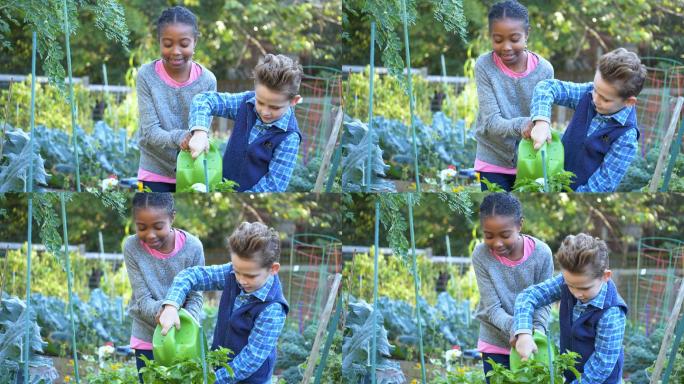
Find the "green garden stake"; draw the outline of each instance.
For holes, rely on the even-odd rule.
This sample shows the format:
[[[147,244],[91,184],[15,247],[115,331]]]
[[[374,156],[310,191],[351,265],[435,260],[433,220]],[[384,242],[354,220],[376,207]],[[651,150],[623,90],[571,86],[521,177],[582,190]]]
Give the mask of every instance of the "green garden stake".
[[[24,361],[24,381],[30,382],[29,370],[30,346],[31,333],[32,329],[30,322],[31,294],[31,266],[32,240],[33,190],[32,186],[33,182],[33,163],[32,159],[29,164],[28,193],[28,203],[27,254],[26,292],[26,303],[25,336],[22,350]],[[35,114],[35,94],[36,72],[36,60],[37,38],[35,30],[32,34],[32,66],[31,89],[30,114],[30,135],[29,144],[33,150],[34,136]]]
[[[371,190],[372,156],[372,136],[373,114],[374,77],[374,55],[375,38],[376,26],[375,22],[371,22],[370,49],[369,97],[369,107],[368,130],[369,139],[368,142],[368,152],[366,178],[366,185],[365,192],[370,192]]]
[[[75,100],[73,90],[72,65],[71,64],[70,37],[70,31],[67,10],[67,4],[66,0],[63,0],[64,18],[64,27],[66,47],[66,51],[69,85],[69,98],[71,110],[72,136],[76,168],[75,166],[76,174],[76,188],[77,192],[81,192],[79,163],[78,146],[78,139],[76,129],[76,123]]]
[[[553,356],[551,334],[549,330],[547,333],[547,345],[548,363],[551,380],[551,384],[554,384],[554,377]]]
[[[203,384],[207,384],[208,381],[207,376],[206,355],[205,348],[205,337],[203,329],[203,326],[200,324],[198,329],[200,342],[201,355],[201,359],[203,372]]]
[[[684,316],[682,316],[678,322],[676,329],[675,337],[673,341],[667,367],[664,373],[662,384],[668,384],[670,380],[670,376],[673,370],[675,363],[677,360],[677,355],[684,331]]]
[[[75,326],[75,317],[73,309],[73,297],[72,286],[73,276],[71,271],[68,238],[66,215],[66,211],[65,192],[60,193],[61,210],[63,230],[64,255],[64,259],[66,263],[67,282],[68,292],[68,302],[71,326],[71,341],[73,352],[74,369],[76,382],[78,384],[80,381],[78,360],[76,339]]]
[[[207,160],[206,156],[203,160],[204,176],[206,190],[207,194],[210,190],[209,184],[208,167],[207,162]]]
[[[341,311],[343,303],[342,298],[342,294],[339,294],[335,313],[331,323],[329,325],[328,329],[328,333],[323,351],[321,355],[319,364],[317,368],[315,377],[314,384],[320,384],[321,382],[323,372],[326,366],[328,354],[333,342],[334,337],[337,329],[339,320],[341,316]]]
[[[543,182],[544,192],[548,193],[549,191],[548,178],[547,171],[546,156],[546,152],[544,148],[542,148],[541,151],[542,166],[543,172]]]
[[[379,248],[379,237],[380,215],[380,200],[376,198],[375,207],[374,241],[374,258],[373,281],[373,314],[372,312],[373,320],[373,328],[371,348],[372,355],[371,356],[371,384],[375,384],[376,382],[377,336],[378,331],[377,326],[377,319],[378,287],[378,270]]]
[[[289,264],[288,285],[288,300],[292,300],[292,293],[291,289],[292,285],[292,278],[294,271],[294,249],[295,251],[294,244],[295,237],[294,234],[291,236],[290,249],[290,260]]]
[[[406,0],[401,0],[401,6],[403,14],[403,24],[406,58],[406,62],[408,86],[408,91],[410,111],[410,121],[413,143],[414,161],[414,165],[416,188],[417,193],[421,192],[419,168],[418,163],[418,157],[417,140],[414,119],[414,99],[412,91],[412,77],[410,61],[409,39],[408,28],[408,19],[406,7]],[[423,382],[425,382],[424,372],[423,368]]]
[[[416,314],[419,336],[419,347],[421,367],[421,372],[422,384],[426,384],[426,376],[423,340],[423,335],[420,314],[421,313],[419,303],[420,294],[419,287],[419,279],[417,263],[413,217],[413,194],[409,192],[408,196],[409,218],[409,225],[411,245],[412,259],[414,283],[415,292]]]
[[[669,161],[668,166],[665,173],[663,183],[660,190],[662,192],[667,192],[669,188],[669,184],[671,177],[677,158],[680,153],[684,132],[684,117],[681,123],[679,129],[676,141],[672,147]]]

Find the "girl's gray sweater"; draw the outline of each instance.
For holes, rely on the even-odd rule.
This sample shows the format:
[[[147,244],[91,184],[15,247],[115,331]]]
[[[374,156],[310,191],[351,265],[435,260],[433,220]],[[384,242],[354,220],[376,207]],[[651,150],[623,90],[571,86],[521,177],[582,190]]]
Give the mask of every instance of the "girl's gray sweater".
[[[125,263],[132,289],[132,296],[128,306],[128,313],[132,318],[132,336],[144,341],[151,342],[156,325],[155,318],[168,291],[172,284],[174,277],[185,268],[205,264],[202,242],[196,237],[184,231],[186,238],[183,247],[173,256],[164,260],[155,258],[144,249],[137,235],[130,236],[126,239],[123,247]],[[188,295],[183,307],[191,313],[196,319],[200,319],[203,301],[202,294],[192,290]]]
[[[180,144],[185,136],[189,131],[188,123],[190,106],[194,95],[207,91],[216,91],[216,79],[212,72],[203,67],[200,77],[189,85],[179,88],[174,88],[165,83],[154,70],[155,61],[141,66],[137,76],[136,85],[139,113],[139,126],[138,133],[140,152],[140,168],[164,176],[175,178],[176,160]]]
[[[535,247],[531,255],[521,264],[511,267],[504,265],[491,254],[489,249],[484,243],[477,245],[473,252],[472,261],[480,295],[476,316],[480,322],[479,339],[489,344],[504,348],[510,348],[509,341],[512,335],[514,307],[516,296],[524,289],[552,277],[554,269],[551,249],[545,243],[531,236],[535,243]],[[546,306],[535,311],[533,321],[535,329],[546,330],[549,317],[550,306]]]
[[[538,56],[539,60],[537,67],[526,77],[517,79],[512,78],[503,73],[496,65],[492,57],[493,52],[482,54],[476,61],[475,70],[479,109],[474,133],[477,140],[476,158],[487,163],[510,168],[515,168],[517,164],[517,145],[521,138],[521,133],[530,121],[530,110],[532,95],[535,85],[542,80],[553,78],[554,72],[552,65],[545,59]]]

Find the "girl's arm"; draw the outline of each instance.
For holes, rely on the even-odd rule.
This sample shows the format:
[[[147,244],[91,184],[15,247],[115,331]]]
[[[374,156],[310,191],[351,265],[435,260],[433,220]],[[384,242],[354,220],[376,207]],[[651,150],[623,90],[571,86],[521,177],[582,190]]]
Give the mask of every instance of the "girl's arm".
[[[483,130],[495,136],[521,138],[523,129],[530,123],[530,117],[519,117],[508,119],[502,117],[499,102],[496,98],[491,80],[477,65],[475,68],[475,75],[479,105],[479,112],[484,118],[484,125]]]
[[[172,285],[168,291],[165,299],[161,305],[170,305],[180,309],[181,303],[185,303],[186,297],[190,291],[200,291],[223,290],[228,276],[232,271],[232,263],[208,266],[196,266],[184,269],[175,277]]]
[[[186,300],[184,304],[184,308],[199,321],[201,319],[201,315],[203,303],[203,297],[201,292],[195,291],[190,291],[187,296]],[[197,254],[192,264],[194,266],[205,266],[205,260],[203,252],[203,248],[200,246],[199,252]]]
[[[172,129],[176,127],[166,127],[171,129],[167,130],[162,127],[158,118],[150,87],[142,77],[138,74],[136,85],[139,114],[139,128],[141,141],[145,141],[150,144],[161,147],[177,149],[185,137],[189,132],[184,129]]]
[[[490,323],[506,333],[510,334],[513,323],[513,317],[502,308],[495,286],[495,282],[491,278],[486,268],[475,254],[472,261],[474,267],[478,288],[480,295],[480,300],[481,304],[485,310]]]
[[[212,116],[217,116],[235,120],[241,102],[247,92],[237,93],[203,92],[193,96],[189,118],[189,126],[192,131],[197,130],[209,131]]]
[[[129,310],[138,316],[142,320],[152,325],[155,325],[155,317],[161,308],[162,300],[156,300],[151,294],[144,277],[145,274],[140,269],[135,259],[130,252],[129,253],[124,246],[124,259],[130,283],[132,288],[134,301],[129,304]]]
[[[254,327],[249,334],[247,345],[235,357],[228,365],[234,370],[234,377],[230,377],[224,367],[216,371],[217,382],[224,383],[234,383],[246,379],[259,369],[269,355],[277,345],[278,338],[284,326],[286,317],[285,313],[282,307],[279,303],[272,303],[259,314],[255,320]]]

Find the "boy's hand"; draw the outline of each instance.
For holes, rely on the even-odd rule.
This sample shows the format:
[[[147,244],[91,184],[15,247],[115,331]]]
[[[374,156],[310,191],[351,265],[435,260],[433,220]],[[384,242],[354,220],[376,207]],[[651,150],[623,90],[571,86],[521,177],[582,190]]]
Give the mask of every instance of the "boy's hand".
[[[531,131],[530,136],[534,143],[534,149],[537,150],[546,142],[550,143],[552,138],[550,130],[550,126],[548,122],[537,120],[535,124]]]
[[[521,134],[524,139],[530,139],[531,137],[531,132],[534,125],[534,122],[530,120],[530,121],[526,127],[522,130]]]
[[[162,328],[161,335],[165,336],[171,328],[175,326],[176,330],[180,330],[180,320],[178,314],[178,310],[172,305],[166,304],[163,309],[159,317],[159,323]]]
[[[535,343],[531,334],[522,333],[522,334],[517,335],[517,341],[515,344],[515,348],[518,353],[523,361],[528,359],[531,355],[533,353],[537,352],[537,347]]]
[[[192,133],[190,132],[188,133],[187,133],[179,145],[181,150],[189,150],[189,143],[192,137]]]
[[[206,131],[200,130],[196,130],[191,133],[191,138],[189,141],[189,149],[193,158],[194,159],[198,157],[202,152],[207,152],[209,148],[208,136]]]

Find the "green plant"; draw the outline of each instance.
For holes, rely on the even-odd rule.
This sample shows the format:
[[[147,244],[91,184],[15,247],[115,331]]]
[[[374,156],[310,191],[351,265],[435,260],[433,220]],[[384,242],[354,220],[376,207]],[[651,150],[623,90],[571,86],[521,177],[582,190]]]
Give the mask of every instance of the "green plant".
[[[550,383],[551,374],[553,374],[554,382],[560,383],[564,383],[564,372],[570,370],[579,381],[581,375],[575,366],[580,355],[574,352],[570,352],[559,355],[553,363],[553,372],[550,372],[549,367],[542,363],[531,359],[522,362],[521,366],[517,371],[512,371],[497,363],[490,358],[488,361],[492,366],[492,370],[487,375],[491,384],[512,384],[527,383],[546,384]]]
[[[565,171],[552,175],[548,179],[548,192],[572,192],[570,185],[574,176],[574,173],[568,171]],[[516,192],[545,192],[544,187],[544,181],[542,177],[541,179],[517,179],[512,190]]]
[[[138,376],[137,371],[133,366],[117,363],[112,363],[101,369],[97,372],[88,374],[87,381],[90,384],[138,384]]]
[[[140,371],[143,377],[144,382],[150,384],[172,384],[203,383],[203,367],[202,362],[198,359],[194,359],[175,361],[169,366],[162,366],[154,360],[150,360],[141,355],[141,359],[145,362],[145,366]],[[213,383],[217,380],[213,369],[220,367],[225,368],[230,376],[234,375],[232,368],[228,364],[229,356],[233,352],[226,348],[222,347],[216,350],[207,351],[206,356],[207,377],[209,383]]]

